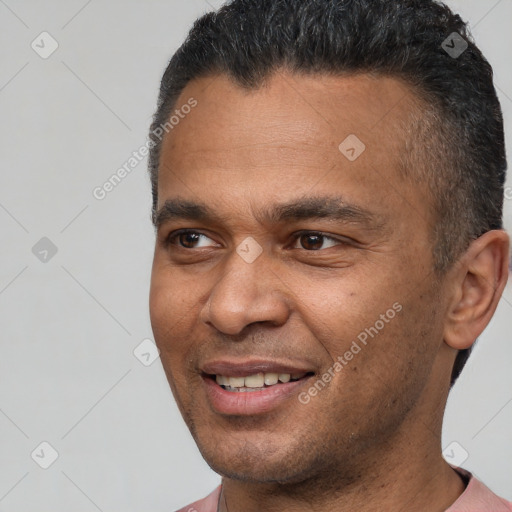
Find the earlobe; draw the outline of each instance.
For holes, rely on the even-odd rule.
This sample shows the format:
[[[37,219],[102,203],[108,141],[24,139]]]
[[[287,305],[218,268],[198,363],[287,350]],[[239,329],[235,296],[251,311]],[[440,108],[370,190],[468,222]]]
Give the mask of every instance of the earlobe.
[[[508,275],[509,238],[504,230],[491,230],[472,242],[466,252],[460,259],[454,274],[454,288],[453,299],[447,312],[444,335],[445,342],[451,347],[458,350],[466,349],[470,347],[488,324],[494,313],[507,281]]]

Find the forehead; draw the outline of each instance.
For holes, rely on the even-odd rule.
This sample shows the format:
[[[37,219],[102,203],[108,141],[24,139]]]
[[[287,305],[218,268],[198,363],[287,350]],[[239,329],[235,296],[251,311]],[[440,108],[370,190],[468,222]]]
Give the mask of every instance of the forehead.
[[[158,186],[160,207],[167,196],[178,191],[181,195],[210,199],[221,192],[235,201],[245,195],[280,198],[284,194],[304,195],[313,189],[320,193],[330,192],[334,188],[365,203],[375,200],[375,194],[388,188],[390,183],[398,181],[401,174],[397,171],[407,132],[402,128],[414,109],[415,97],[409,86],[394,78],[365,74],[341,76],[299,75],[279,70],[256,89],[245,89],[236,84],[227,75],[214,75],[191,81],[183,91],[175,106],[178,110],[192,99],[198,103],[189,113],[180,116],[180,120],[163,139]]]
[[[299,75],[284,71],[279,71],[270,76],[257,88],[243,88],[226,75],[214,75],[191,81],[184,89],[176,104],[178,109],[193,97],[198,101],[198,105],[188,117],[193,119],[207,130],[217,126],[222,127],[223,133],[230,132],[240,141],[251,141],[256,135],[261,143],[275,141],[276,129],[280,132],[282,141],[286,142],[287,135],[294,140],[298,137],[308,140],[325,137],[329,132],[337,139],[345,132],[352,129],[369,141],[382,139],[390,129],[406,118],[411,111],[415,96],[409,86],[396,78],[366,74],[333,76],[320,74],[310,75]],[[168,138],[178,140],[184,131],[185,121],[171,131]],[[210,140],[222,134],[210,133]],[[197,143],[205,144],[206,140],[196,139]]]

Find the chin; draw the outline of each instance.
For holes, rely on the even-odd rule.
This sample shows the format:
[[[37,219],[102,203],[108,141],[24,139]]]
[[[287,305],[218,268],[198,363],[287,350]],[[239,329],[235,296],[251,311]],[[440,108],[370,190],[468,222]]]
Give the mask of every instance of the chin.
[[[240,438],[225,439],[221,442],[214,442],[215,440],[211,435],[206,438],[207,442],[201,442],[205,439],[196,439],[197,444],[204,459],[213,470],[222,476],[235,480],[258,483],[277,483],[284,484],[298,483],[304,479],[304,468],[309,467],[308,461],[304,460],[304,452],[287,438],[287,443],[279,439],[269,440],[268,434],[260,436],[252,437],[250,432],[243,432]]]
[[[258,461],[252,465],[248,462],[243,463],[216,459],[206,459],[209,466],[217,473],[224,477],[239,481],[265,484],[263,483],[290,484],[299,483],[303,481],[303,474],[297,474],[292,468],[283,466],[283,462],[265,461]]]

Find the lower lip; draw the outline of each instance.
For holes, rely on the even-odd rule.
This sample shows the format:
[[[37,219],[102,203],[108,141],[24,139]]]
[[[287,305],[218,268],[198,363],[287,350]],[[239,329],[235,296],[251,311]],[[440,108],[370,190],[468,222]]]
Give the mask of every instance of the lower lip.
[[[227,391],[219,385],[211,378],[203,376],[203,380],[208,398],[214,410],[218,413],[232,415],[253,415],[269,412],[276,408],[289,398],[297,396],[299,388],[303,386],[309,380],[309,376],[298,380],[271,386],[258,391],[236,392]]]

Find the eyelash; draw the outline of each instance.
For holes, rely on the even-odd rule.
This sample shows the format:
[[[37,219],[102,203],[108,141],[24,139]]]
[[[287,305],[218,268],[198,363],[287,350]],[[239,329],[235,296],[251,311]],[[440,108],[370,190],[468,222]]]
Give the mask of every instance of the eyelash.
[[[167,248],[171,245],[177,245],[180,249],[187,250],[192,250],[195,248],[190,248],[184,247],[175,243],[179,236],[185,234],[195,234],[209,238],[211,238],[199,231],[187,229],[183,229],[171,233],[166,237],[165,242],[165,247]],[[306,230],[293,234],[293,241],[294,243],[303,236],[306,235],[322,237],[322,240],[328,240],[336,242],[339,245],[348,245],[347,242],[323,233],[318,231],[311,231]],[[308,252],[317,252],[323,249],[311,250],[301,248]]]

